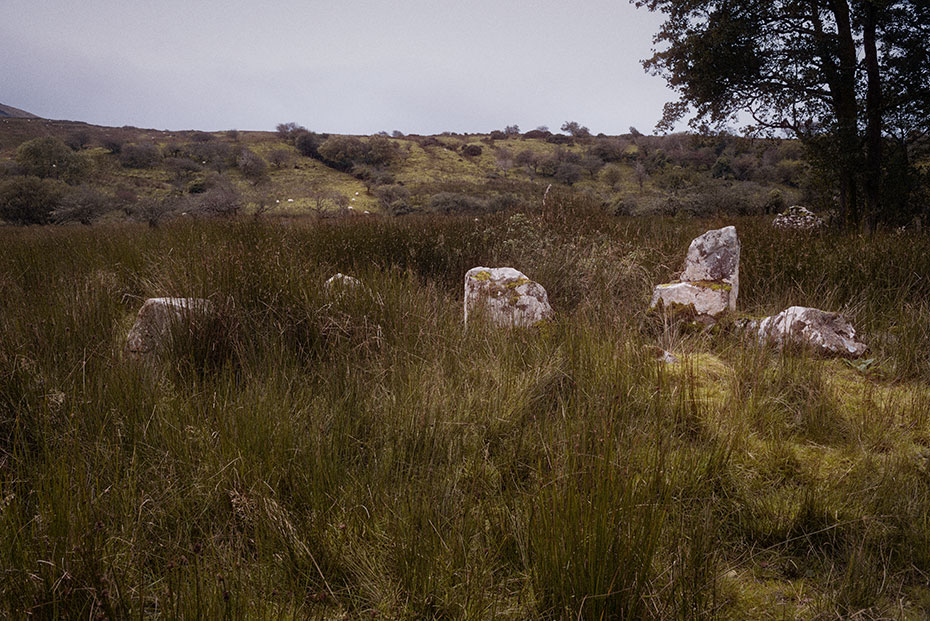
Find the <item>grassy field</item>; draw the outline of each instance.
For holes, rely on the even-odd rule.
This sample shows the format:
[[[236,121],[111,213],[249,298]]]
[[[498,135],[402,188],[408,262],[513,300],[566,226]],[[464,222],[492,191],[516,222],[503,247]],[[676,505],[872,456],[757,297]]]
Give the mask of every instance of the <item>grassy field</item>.
[[[544,211],[528,210],[483,216],[240,221],[180,220],[155,228],[132,224],[0,229],[0,611],[13,618],[187,618],[740,619],[927,618],[930,608],[930,235],[911,232],[798,234],[774,231],[764,219],[616,218],[581,197],[555,192]],[[763,316],[797,303],[845,313],[871,348],[864,361],[822,360],[794,350],[779,352],[722,327],[708,333],[667,326],[645,311],[653,285],[674,275],[693,236],[735,223],[743,245],[739,311]],[[540,330],[509,331],[462,325],[462,278],[475,265],[511,265],[545,286],[558,318]],[[126,334],[145,298],[165,295],[210,297],[218,313],[175,335],[169,352],[154,366],[135,365],[123,352]],[[336,271],[360,277],[370,291],[330,298],[321,284]],[[656,362],[656,345],[680,356],[677,365]]]

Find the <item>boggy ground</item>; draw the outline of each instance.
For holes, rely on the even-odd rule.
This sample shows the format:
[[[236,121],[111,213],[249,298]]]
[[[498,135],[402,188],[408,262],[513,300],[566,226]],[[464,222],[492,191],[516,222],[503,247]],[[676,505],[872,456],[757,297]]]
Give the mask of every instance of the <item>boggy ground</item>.
[[[616,219],[586,209],[577,199],[551,200],[549,210],[474,218],[432,217],[276,222],[177,222],[155,229],[131,225],[0,230],[0,609],[12,617],[337,618],[926,618],[930,610],[930,241],[926,234],[802,234],[774,231],[765,220]],[[645,311],[653,285],[672,277],[694,235],[735,223],[743,245],[739,308],[763,316],[797,303],[846,313],[871,347],[865,361],[818,360],[798,351],[776,352],[721,327],[706,334],[669,326]],[[507,331],[462,325],[462,275],[474,265],[512,265],[546,287],[558,318],[539,330]],[[145,297],[208,296],[221,311],[191,332],[179,330],[161,364],[132,365],[123,352],[125,335]],[[321,283],[338,270],[361,278],[370,291],[328,299]],[[672,350],[682,362],[667,366],[655,361],[655,345]]]

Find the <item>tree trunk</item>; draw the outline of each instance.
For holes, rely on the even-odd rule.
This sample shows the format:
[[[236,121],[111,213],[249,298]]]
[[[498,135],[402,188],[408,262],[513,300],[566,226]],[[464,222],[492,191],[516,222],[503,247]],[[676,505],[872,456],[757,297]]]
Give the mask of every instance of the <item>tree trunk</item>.
[[[870,232],[875,229],[881,210],[881,198],[880,193],[882,161],[882,127],[881,116],[882,98],[881,79],[876,46],[876,26],[877,10],[873,2],[865,2],[865,8],[863,24],[863,38],[867,79],[866,110],[867,123],[866,132],[866,167],[865,172],[866,212],[866,222]]]
[[[847,225],[859,224],[860,218],[857,201],[856,180],[859,158],[858,114],[857,110],[855,73],[857,64],[855,41],[852,32],[849,3],[845,0],[829,0],[829,5],[837,27],[837,37],[836,52],[839,63],[836,68],[835,83],[831,88],[837,120],[838,144],[838,162],[840,170],[840,182],[845,190],[841,190],[841,196],[845,195],[846,204],[841,206]]]

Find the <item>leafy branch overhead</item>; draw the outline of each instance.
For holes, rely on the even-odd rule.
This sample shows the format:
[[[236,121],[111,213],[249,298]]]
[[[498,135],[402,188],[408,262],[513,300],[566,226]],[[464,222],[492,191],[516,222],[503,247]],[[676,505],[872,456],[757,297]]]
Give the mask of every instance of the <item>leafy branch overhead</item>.
[[[909,165],[930,127],[930,4],[916,0],[873,2],[857,0],[696,1],[688,0],[632,0],[634,5],[665,14],[666,19],[655,38],[654,55],[643,63],[648,72],[664,77],[680,98],[667,104],[659,128],[667,131],[692,113],[692,127],[723,127],[747,114],[752,120],[751,130],[767,134],[784,133],[804,140],[812,154],[835,179],[841,213],[850,224],[862,221],[871,228],[897,207],[883,195],[883,185],[903,172],[914,174]]]

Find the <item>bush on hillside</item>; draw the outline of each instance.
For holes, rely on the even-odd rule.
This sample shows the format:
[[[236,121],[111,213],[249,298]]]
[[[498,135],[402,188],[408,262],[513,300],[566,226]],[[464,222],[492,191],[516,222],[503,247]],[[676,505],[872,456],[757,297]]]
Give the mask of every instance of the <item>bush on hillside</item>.
[[[54,210],[59,207],[66,191],[65,183],[51,179],[43,179],[33,175],[27,176],[15,177],[0,184],[0,219],[15,224],[23,225],[48,223]]]
[[[483,150],[480,145],[467,144],[462,146],[461,150],[462,154],[468,157],[476,157],[481,155]]]
[[[76,183],[85,178],[89,170],[89,163],[85,157],[72,151],[66,144],[57,138],[49,137],[44,137],[30,140],[21,144],[17,149],[16,160],[27,175],[43,178],[59,179],[69,183]]]
[[[294,160],[294,156],[293,152],[286,149],[277,149],[268,154],[268,159],[269,163],[276,168],[279,169],[290,166]]]
[[[430,212],[442,214],[466,214],[481,213],[487,211],[487,202],[477,197],[451,192],[441,192],[430,198],[427,208]]]
[[[242,175],[254,185],[257,185],[268,180],[267,164],[264,159],[250,149],[244,148],[237,159],[237,165]]]
[[[326,134],[318,134],[314,132],[309,132],[305,131],[295,138],[294,143],[296,148],[302,155],[316,159],[322,159],[319,150],[320,146],[330,137]]]
[[[535,129],[527,132],[523,134],[523,139],[545,139],[551,136],[552,134],[549,130]]]
[[[143,169],[152,167],[160,160],[161,155],[157,147],[153,143],[123,144],[119,157],[120,162],[123,167],[128,168]]]
[[[379,199],[380,205],[384,212],[390,215],[398,216],[407,214],[412,212],[413,208],[410,202],[410,193],[408,189],[401,185],[386,185],[375,190],[375,196]]]
[[[109,210],[113,200],[97,188],[87,185],[80,185],[63,196],[58,207],[51,212],[51,219],[57,223],[77,222],[86,225],[90,224]]]
[[[289,122],[287,123],[281,123],[276,126],[277,133],[280,138],[292,144],[294,144],[298,137],[307,131],[305,128],[294,122]]]
[[[231,180],[223,174],[209,176],[206,182],[206,191],[199,194],[192,208],[197,214],[214,217],[231,217],[238,214],[242,206],[242,195]]]
[[[573,137],[560,134],[551,134],[544,139],[548,143],[562,145],[573,145],[575,141],[574,141]]]

